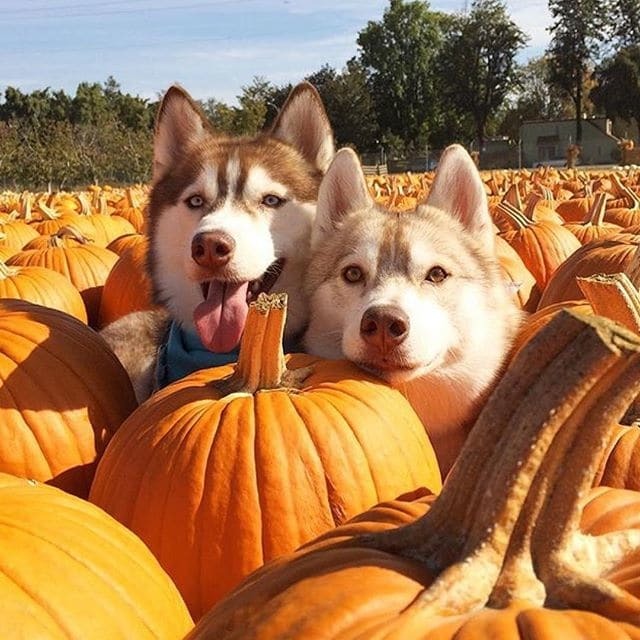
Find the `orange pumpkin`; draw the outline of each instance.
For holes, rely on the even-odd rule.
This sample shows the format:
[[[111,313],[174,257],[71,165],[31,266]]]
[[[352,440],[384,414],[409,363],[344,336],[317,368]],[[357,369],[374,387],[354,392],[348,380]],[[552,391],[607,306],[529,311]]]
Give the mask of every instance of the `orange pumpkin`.
[[[55,236],[51,236],[49,245],[46,249],[22,251],[16,254],[7,261],[7,265],[26,266],[37,266],[46,267],[66,277],[80,293],[84,302],[90,326],[97,328],[101,296],[104,284],[111,270],[118,259],[117,255],[103,247],[96,246],[82,241],[78,244],[68,244],[58,241],[58,237],[68,231],[62,230]],[[82,240],[82,236],[75,237]]]
[[[629,426],[623,424],[616,428],[610,440],[608,450],[602,461],[600,468],[594,482],[595,484],[640,491],[640,429],[637,424]]]
[[[138,233],[144,233],[146,228],[146,218],[144,209],[138,195],[131,187],[125,189],[123,197],[114,204],[114,213],[130,222]]]
[[[507,282],[513,289],[514,293],[513,297],[520,308],[526,311],[534,311],[537,307],[540,297],[540,291],[533,276],[525,266],[518,254],[509,243],[500,236],[496,236],[495,240],[496,252],[503,274],[506,276]]]
[[[108,638],[130,638],[154,640],[179,640],[194,626],[175,586],[143,543],[124,527],[90,503],[38,482],[0,473],[0,636],[4,640],[46,638],[71,638],[101,640]]]
[[[505,232],[503,236],[519,254],[524,264],[534,277],[538,286],[542,291],[554,273],[565,260],[581,246],[576,237],[568,230],[559,224],[544,220],[535,222],[514,210],[510,211],[504,210],[512,218],[516,226],[514,230]]]
[[[624,272],[631,261],[640,242],[640,237],[632,234],[622,233],[583,245],[560,265],[548,283],[542,294],[538,307],[540,309],[551,304],[582,298],[582,294],[576,280],[576,276],[589,276],[596,273],[609,274]]]
[[[120,318],[132,312],[157,308],[152,301],[152,293],[151,282],[147,272],[146,265],[148,249],[148,243],[145,237],[142,242],[136,243],[123,252],[109,273],[104,284],[100,304],[98,326],[103,327]]]
[[[0,260],[0,298],[14,298],[53,308],[71,315],[86,324],[88,319],[84,303],[79,292],[68,280],[58,273],[44,267],[34,266],[8,266]]]
[[[0,471],[47,482],[80,496],[87,497],[97,461],[114,432],[136,406],[131,384],[125,371],[101,337],[79,321],[64,313],[23,301],[4,299],[0,304]]]
[[[569,223],[565,225],[578,239],[582,245],[597,240],[622,232],[622,227],[615,224],[604,222],[605,207],[607,196],[603,193],[599,193],[594,196],[593,205],[582,223]]]
[[[497,640],[640,638],[640,531],[626,531],[630,527],[640,528],[640,493],[627,492],[621,501],[617,490],[598,489],[582,504],[607,441],[611,418],[623,412],[625,404],[640,390],[640,337],[603,320],[583,320],[566,312],[556,317],[513,361],[475,425],[457,463],[438,497],[414,502],[385,504],[330,532],[290,556],[278,559],[257,571],[203,617],[185,640],[288,639],[417,638]],[[622,500],[634,505],[625,512],[615,508]],[[588,534],[608,534],[602,541]]]
[[[106,248],[120,256],[131,247],[141,242],[147,242],[146,237],[139,233],[133,233],[120,236],[108,244]]]
[[[161,390],[140,406],[118,430],[100,463],[89,498],[140,536],[155,554],[179,588],[194,618],[198,618],[254,568],[293,549],[378,502],[424,485],[437,492],[442,484],[435,455],[424,428],[412,408],[400,393],[346,361],[326,361],[303,355],[287,356],[286,363],[280,346],[284,320],[281,296],[271,296],[251,305],[237,365],[199,371]]]
[[[105,247],[112,241],[120,236],[137,232],[135,227],[127,220],[117,215],[110,215],[107,211],[106,197],[102,193],[99,198],[100,207],[95,213],[86,200],[85,194],[80,194],[80,198],[83,203],[83,214],[74,224],[75,227],[98,247]]]
[[[4,222],[0,221],[0,246],[5,246],[19,250],[23,248],[25,244],[34,238],[39,236],[39,233],[28,224],[20,220],[13,220],[8,222]]]

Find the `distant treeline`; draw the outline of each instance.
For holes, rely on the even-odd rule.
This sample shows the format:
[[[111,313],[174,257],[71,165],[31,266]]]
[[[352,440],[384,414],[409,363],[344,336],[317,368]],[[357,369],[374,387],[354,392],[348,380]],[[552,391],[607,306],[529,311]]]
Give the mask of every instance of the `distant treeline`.
[[[576,141],[580,142],[582,115],[604,114],[629,127],[640,120],[640,0],[601,0],[596,3],[571,0],[548,0],[553,20],[551,45],[543,55],[519,66],[515,60],[528,38],[511,18],[503,0],[474,0],[468,12],[454,15],[433,11],[423,0],[391,0],[380,21],[368,23],[357,35],[358,54],[339,71],[327,65],[307,77],[320,91],[340,146],[351,145],[358,151],[399,156],[445,146],[454,140],[481,151],[488,136],[501,135],[517,141],[522,120],[567,117],[576,119]],[[60,189],[96,183],[128,184],[150,180],[153,123],[158,102],[126,94],[111,76],[103,83],[81,83],[73,96],[47,88],[27,94],[8,86],[0,103],[0,188]],[[239,95],[236,107],[210,97],[201,106],[217,130],[228,133],[255,134],[271,122],[292,86],[277,86],[257,76]]]

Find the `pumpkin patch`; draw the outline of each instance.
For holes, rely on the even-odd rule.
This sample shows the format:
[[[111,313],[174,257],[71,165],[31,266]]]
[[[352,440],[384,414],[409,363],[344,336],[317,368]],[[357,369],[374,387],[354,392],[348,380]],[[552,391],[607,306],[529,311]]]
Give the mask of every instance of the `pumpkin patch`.
[[[640,257],[638,250],[640,172],[632,170],[545,169],[482,172],[504,281],[526,318],[495,389],[487,398],[451,473],[443,480],[424,427],[401,393],[351,363],[281,352],[287,297],[277,293],[259,298],[251,307],[236,363],[199,371],[167,386],[138,407],[126,372],[95,330],[132,311],[153,308],[147,272],[147,187],[99,187],[64,193],[6,193],[0,196],[0,581],[6,589],[0,601],[0,637],[164,638],[168,640],[391,637],[406,638],[640,638]],[[394,212],[414,208],[430,192],[433,172],[366,176],[374,199]],[[104,606],[95,611],[78,594],[89,588]]]

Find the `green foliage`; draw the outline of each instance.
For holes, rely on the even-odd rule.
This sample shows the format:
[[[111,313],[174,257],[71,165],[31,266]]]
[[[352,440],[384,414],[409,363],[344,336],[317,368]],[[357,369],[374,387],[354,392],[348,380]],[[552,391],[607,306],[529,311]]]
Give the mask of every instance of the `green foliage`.
[[[428,140],[430,133],[436,128],[439,118],[438,108],[439,104],[435,61],[443,39],[443,26],[448,20],[444,15],[430,10],[427,2],[418,1],[390,0],[389,6],[385,11],[380,22],[371,22],[358,34],[357,43],[360,49],[358,59],[365,71],[368,86],[374,103],[381,134],[387,139],[399,138],[407,149],[422,149]]]
[[[386,151],[388,156],[400,157],[442,147],[453,142],[471,143],[497,133],[517,139],[522,120],[578,117],[576,141],[580,135],[580,117],[592,109],[591,96],[597,108],[611,117],[640,120],[640,0],[549,0],[552,39],[547,54],[518,68],[515,59],[527,38],[508,15],[504,0],[473,0],[469,14],[449,15],[432,10],[424,0],[390,0],[380,20],[367,23],[357,35],[358,54],[340,70],[325,64],[306,78],[318,90],[334,130],[337,146],[353,146],[359,153]],[[28,93],[7,86],[0,104],[0,187],[39,189],[84,186],[93,182],[118,184],[148,181],[150,176],[153,128],[157,103],[125,93],[112,76],[103,83],[82,82],[73,96],[47,87]],[[254,136],[270,126],[292,88],[291,84],[276,85],[258,75],[238,94],[235,106],[212,97],[200,103],[217,133]],[[611,55],[595,68],[605,40]]]
[[[0,106],[0,164],[3,187],[40,189],[84,186],[90,183],[131,183],[148,181],[150,172],[152,128],[155,106],[140,98],[124,94],[113,78],[109,78],[104,85],[80,83],[73,98],[61,91],[39,90],[26,94],[12,87],[6,88],[3,102]]]
[[[469,114],[474,124],[474,133],[481,150],[484,143],[487,125],[492,115],[498,111],[517,82],[516,54],[526,43],[527,37],[509,17],[504,3],[500,0],[475,0],[468,15],[458,15],[451,23],[441,52],[440,61],[444,91],[447,101],[461,114]]]
[[[569,118],[573,116],[572,102],[567,95],[556,87],[548,83],[548,59],[545,55],[532,59],[517,69],[517,77],[505,108],[498,115],[499,122],[497,126],[497,132],[515,140],[519,138],[519,129],[522,122],[526,120],[541,120],[548,119]]]
[[[640,46],[640,0],[613,0],[612,13],[610,20],[613,36],[620,47]]]
[[[583,84],[602,45],[602,36],[608,26],[608,5],[600,0],[549,0],[549,8],[554,21],[550,29],[552,39],[548,49],[549,59],[549,82],[567,93],[574,102],[576,121],[576,141],[579,145],[582,138],[582,117],[584,98]]]
[[[622,49],[613,56],[605,61],[596,71],[597,86],[591,91],[591,97],[597,107],[603,110],[609,118],[619,117],[627,121],[633,118],[640,123],[640,44]]]
[[[328,65],[324,65],[319,71],[305,78],[317,88],[333,127],[336,142],[338,146],[350,146],[360,152],[375,151],[379,133],[373,100],[367,86],[367,77],[364,67],[355,59],[351,59],[340,73]]]

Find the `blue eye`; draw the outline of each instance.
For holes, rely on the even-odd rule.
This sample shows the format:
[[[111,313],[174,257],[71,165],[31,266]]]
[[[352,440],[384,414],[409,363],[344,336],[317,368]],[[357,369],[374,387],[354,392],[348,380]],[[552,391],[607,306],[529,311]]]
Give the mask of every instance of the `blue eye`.
[[[263,197],[261,202],[263,205],[272,208],[279,208],[286,200],[282,198],[273,194],[268,194]]]
[[[189,197],[186,201],[187,206],[191,208],[201,208],[204,204],[204,199],[199,195],[194,195]]]

